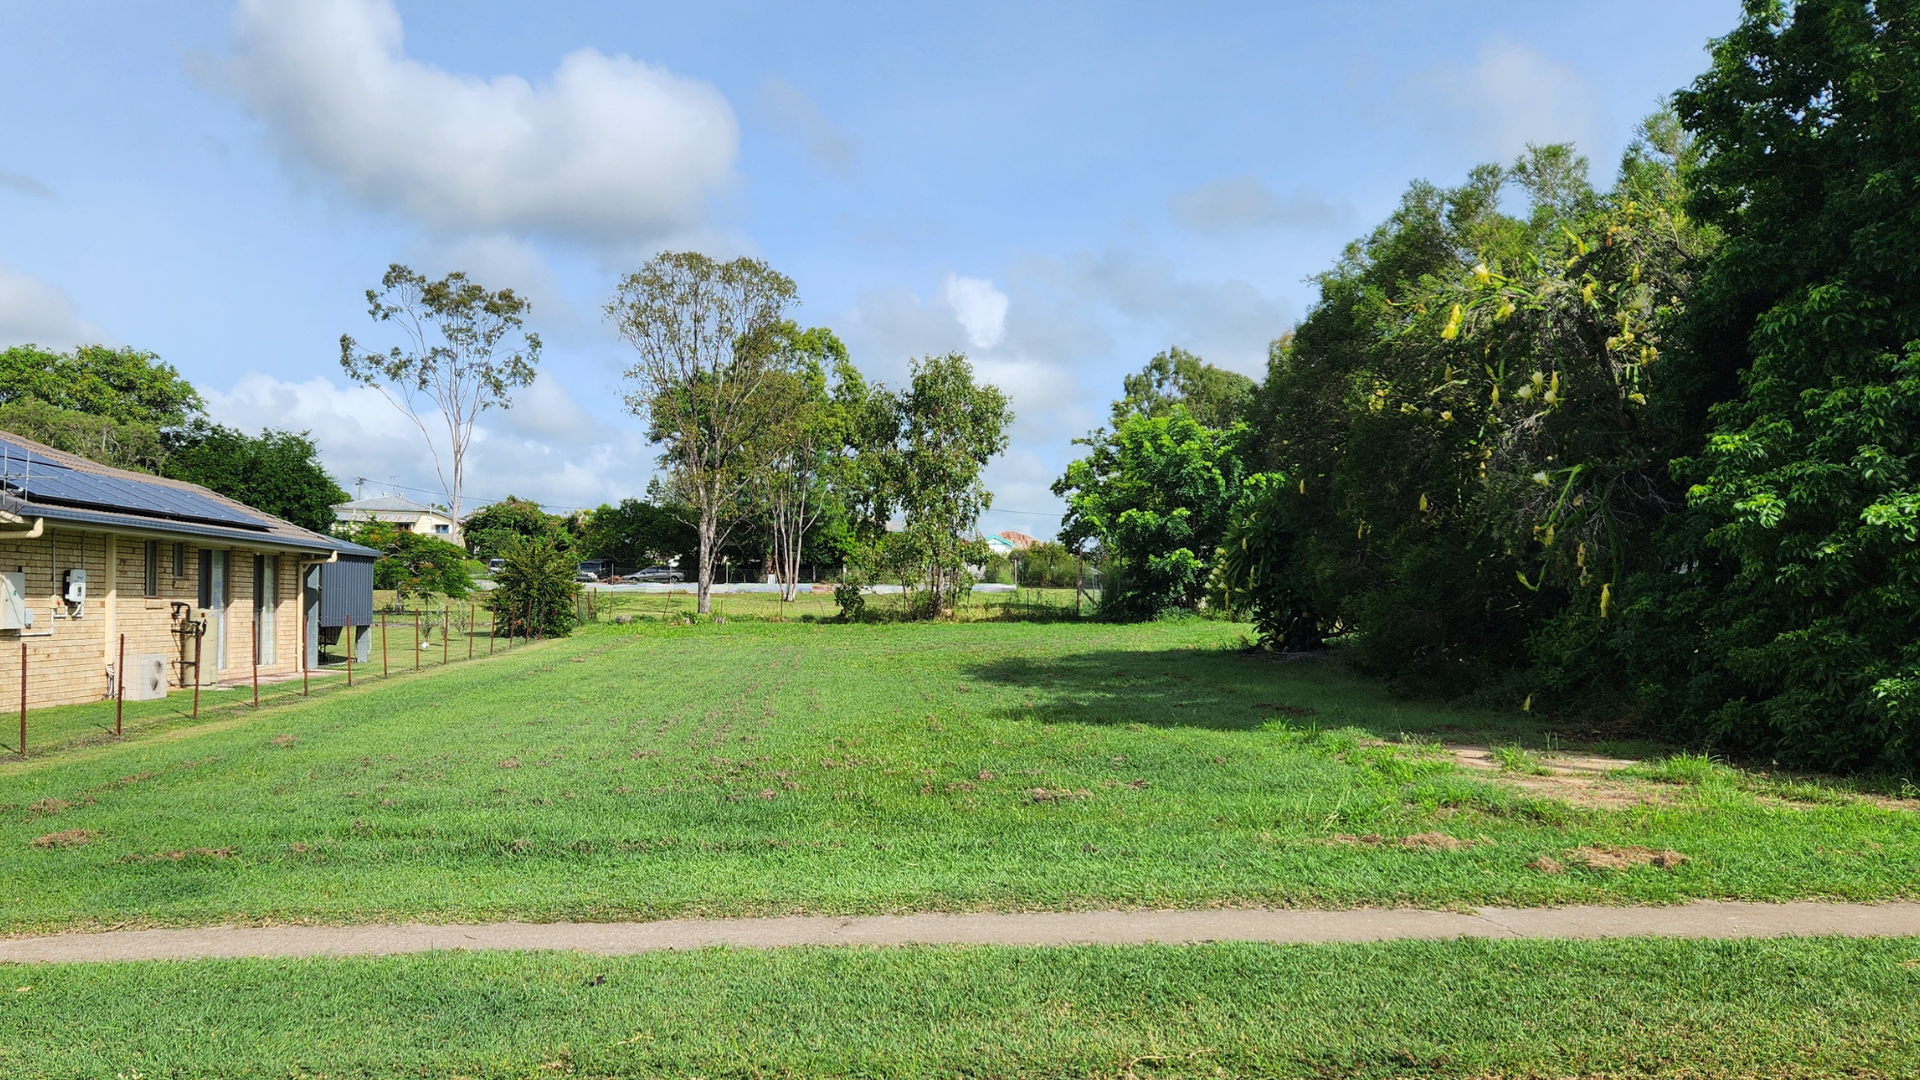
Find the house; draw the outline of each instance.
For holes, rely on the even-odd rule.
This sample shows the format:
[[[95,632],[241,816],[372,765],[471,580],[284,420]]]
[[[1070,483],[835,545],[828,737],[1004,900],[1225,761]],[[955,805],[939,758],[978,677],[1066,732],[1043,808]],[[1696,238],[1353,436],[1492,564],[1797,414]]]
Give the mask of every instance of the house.
[[[290,675],[316,665],[321,637],[371,624],[373,562],[379,552],[299,527],[192,484],[109,467],[0,431],[0,686],[19,688],[25,663],[25,696],[30,707],[86,702],[114,696],[124,638],[128,697],[162,696],[168,688],[247,681],[257,665],[261,676]],[[363,657],[368,635],[349,630]]]
[[[336,519],[345,523],[380,521],[395,524],[417,534],[433,536],[456,544],[461,542],[461,531],[458,523],[444,511],[436,507],[415,502],[404,497],[389,494],[332,505]]]
[[[994,554],[1009,557],[1026,550],[1040,541],[1028,535],[1015,531],[1009,530],[984,538],[990,552]]]

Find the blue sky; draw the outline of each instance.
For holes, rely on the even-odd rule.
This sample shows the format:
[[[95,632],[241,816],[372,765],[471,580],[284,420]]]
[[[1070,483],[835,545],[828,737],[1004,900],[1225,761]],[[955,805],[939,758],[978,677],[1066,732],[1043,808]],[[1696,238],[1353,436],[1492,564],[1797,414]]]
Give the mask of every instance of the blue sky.
[[[898,383],[910,356],[959,348],[1012,396],[1017,415],[1010,451],[988,470],[997,505],[983,525],[1052,535],[1059,504],[1046,490],[1131,371],[1171,344],[1250,375],[1314,297],[1307,279],[1391,209],[1411,179],[1456,183],[1474,162],[1511,159],[1529,141],[1575,140],[1607,178],[1637,119],[1704,67],[1707,40],[1734,25],[1737,2],[1102,4],[536,4],[304,0],[159,5],[0,2],[0,343],[105,341],[155,350],[203,389],[218,420],[311,429],[345,484],[437,486],[418,433],[373,392],[349,387],[337,364],[340,333],[380,341],[361,296],[392,260],[528,292],[547,348],[542,377],[508,412],[488,414],[472,459],[467,501],[517,493],[561,509],[643,493],[655,455],[619,404],[624,351],[598,314],[617,277],[663,247],[760,256],[798,281],[803,322],[834,327],[868,376]]]

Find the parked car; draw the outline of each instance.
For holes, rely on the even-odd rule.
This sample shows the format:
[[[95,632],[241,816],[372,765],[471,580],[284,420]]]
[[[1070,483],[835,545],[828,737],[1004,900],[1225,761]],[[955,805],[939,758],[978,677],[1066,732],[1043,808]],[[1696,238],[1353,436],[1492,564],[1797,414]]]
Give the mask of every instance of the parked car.
[[[683,575],[679,571],[665,565],[657,565],[640,570],[626,576],[626,580],[636,582],[676,583],[684,580]]]
[[[579,562],[577,569],[580,576],[577,580],[586,581],[597,581],[604,580],[613,576],[613,559],[592,559]]]
[[[505,560],[501,558],[493,558],[488,560],[487,565],[487,571],[490,576],[499,572],[504,566]]]

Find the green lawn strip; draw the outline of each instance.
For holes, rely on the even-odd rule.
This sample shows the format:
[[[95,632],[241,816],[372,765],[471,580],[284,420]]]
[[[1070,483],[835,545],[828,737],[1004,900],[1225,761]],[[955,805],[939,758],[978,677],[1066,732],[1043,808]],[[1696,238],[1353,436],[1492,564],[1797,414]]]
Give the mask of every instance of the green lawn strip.
[[[22,933],[92,925],[527,919],[1269,904],[1315,906],[1673,902],[1697,897],[1885,899],[1919,894],[1920,828],[1913,813],[1840,797],[1795,802],[1760,784],[1654,783],[1671,802],[1630,810],[1580,809],[1461,772],[1442,751],[1399,734],[1467,731],[1487,718],[1389,697],[1325,664],[1279,664],[1237,652],[1242,626],[1196,621],[1137,626],[997,623],[857,626],[739,621],[724,624],[604,626],[480,662],[330,692],[181,739],[140,739],[0,768],[0,931]],[[1684,854],[1679,866],[1584,870],[1567,855],[1583,845],[1634,845]],[[1397,838],[1439,835],[1459,848],[1403,847]],[[1569,864],[1557,875],[1528,868],[1543,855]]]
[[[1920,939],[1794,939],[1711,943],[1643,939],[1580,943],[1467,941],[1318,946],[1261,945],[722,950],[602,958],[560,953],[438,953],[386,958],[115,963],[0,968],[0,1071],[11,1077],[695,1076],[1316,1077],[1484,1076],[1905,1077],[1920,1071]]]

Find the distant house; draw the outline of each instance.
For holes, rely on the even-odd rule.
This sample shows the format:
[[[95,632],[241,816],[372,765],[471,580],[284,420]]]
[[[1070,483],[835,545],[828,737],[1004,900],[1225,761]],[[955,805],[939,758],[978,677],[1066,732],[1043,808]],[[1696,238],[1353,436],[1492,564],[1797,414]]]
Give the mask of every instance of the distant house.
[[[379,521],[399,525],[414,533],[432,536],[455,543],[461,543],[461,532],[458,524],[444,510],[395,495],[382,495],[333,505],[336,520],[348,523]]]
[[[1011,556],[1016,553],[1024,551],[1040,541],[1024,533],[1009,530],[984,538],[991,553],[1003,556]]]
[[[86,702],[113,696],[123,675],[129,698],[158,697],[173,687],[246,681],[257,663],[260,675],[288,675],[316,665],[319,641],[371,623],[373,564],[379,552],[308,530],[193,484],[109,467],[0,431],[0,685],[21,688],[30,707]],[[366,634],[349,632],[364,655]]]

